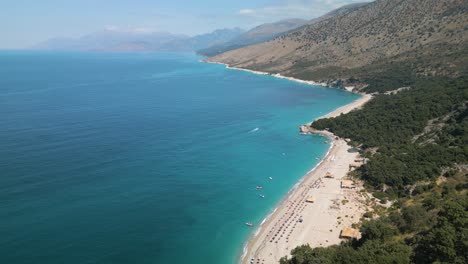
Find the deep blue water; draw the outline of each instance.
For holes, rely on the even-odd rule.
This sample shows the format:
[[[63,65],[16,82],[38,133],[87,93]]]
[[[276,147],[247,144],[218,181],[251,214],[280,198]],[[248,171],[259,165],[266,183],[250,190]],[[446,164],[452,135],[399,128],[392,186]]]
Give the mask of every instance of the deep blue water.
[[[299,136],[298,126],[338,107],[357,99],[356,95],[333,89],[314,87],[285,80],[226,69],[222,66],[199,62],[200,58],[191,54],[112,54],[25,52],[0,52],[0,263],[233,263],[240,255],[245,241],[253,230],[244,225],[248,220],[258,224],[287,192],[326,152],[328,147],[319,136]],[[260,192],[254,190],[256,185],[264,185],[264,190]]]

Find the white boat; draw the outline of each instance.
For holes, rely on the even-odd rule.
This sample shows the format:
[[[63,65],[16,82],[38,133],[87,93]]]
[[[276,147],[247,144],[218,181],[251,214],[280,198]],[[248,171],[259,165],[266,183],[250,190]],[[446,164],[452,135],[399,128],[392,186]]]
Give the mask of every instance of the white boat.
[[[265,195],[261,195],[263,194],[259,195],[261,198],[265,198]]]
[[[268,178],[271,180],[274,178],[270,177]]]
[[[246,226],[253,227],[253,223],[252,222],[248,222],[244,224],[248,225]]]
[[[256,186],[256,190],[260,190],[264,188],[261,186]]]

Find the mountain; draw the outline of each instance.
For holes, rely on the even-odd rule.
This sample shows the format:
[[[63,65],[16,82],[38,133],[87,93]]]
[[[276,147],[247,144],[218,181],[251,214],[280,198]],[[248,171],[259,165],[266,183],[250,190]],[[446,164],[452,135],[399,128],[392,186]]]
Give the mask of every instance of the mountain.
[[[340,14],[301,28],[293,32],[263,43],[227,52],[208,59],[210,61],[226,63],[232,66],[286,75],[304,79],[315,80],[359,79],[363,80],[376,79],[384,80],[388,72],[400,72],[402,80],[416,76],[430,76],[434,75],[457,76],[467,71],[468,35],[468,2],[463,0],[448,0],[444,1],[430,0],[378,0],[351,11]]]
[[[345,5],[339,8],[333,10],[317,18],[312,19],[307,22],[308,26],[330,18],[340,15],[344,15],[348,13],[352,12],[364,6],[369,4],[369,2],[364,2],[360,3],[356,3]]]
[[[308,21],[300,19],[289,19],[283,20],[273,23],[269,23],[263,24],[252,29],[231,41],[204,49],[198,50],[198,53],[205,56],[214,56],[224,52],[259,43],[270,40],[299,28],[305,25],[311,25],[335,16],[347,14],[364,6],[370,3],[367,2],[363,3],[356,3],[343,6],[317,18]]]
[[[111,29],[107,29],[85,35],[79,38],[74,39],[72,38],[54,38],[38,44],[33,47],[33,49],[58,50],[116,50],[120,46],[126,43],[135,43],[137,42],[144,43],[148,46],[157,46],[167,42],[179,39],[185,39],[189,36],[181,35],[177,35],[165,32],[128,31]]]
[[[38,44],[33,47],[33,49],[50,50],[87,50],[110,51],[192,51],[228,41],[238,36],[244,32],[243,29],[235,28],[233,29],[224,29],[216,30],[211,33],[199,35],[192,37],[184,35],[178,35],[164,32],[129,31],[110,29],[104,30],[85,35],[77,39],[67,38],[54,38]]]
[[[268,23],[260,25],[238,36],[238,37],[224,43],[221,43],[204,49],[198,50],[199,54],[207,56],[211,56],[230,50],[270,40],[280,35],[297,28],[307,23],[307,20],[297,19],[288,19],[272,23]]]
[[[202,49],[223,43],[228,42],[238,37],[246,31],[237,27],[232,29],[219,29],[214,31],[210,33],[198,35],[187,39],[179,39],[168,42],[161,46],[161,50],[184,51],[194,51]]]

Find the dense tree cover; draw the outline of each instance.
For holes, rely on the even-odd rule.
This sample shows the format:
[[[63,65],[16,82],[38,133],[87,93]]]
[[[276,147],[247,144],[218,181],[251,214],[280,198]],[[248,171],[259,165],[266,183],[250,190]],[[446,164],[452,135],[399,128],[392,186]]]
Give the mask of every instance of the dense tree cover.
[[[452,201],[445,203],[443,208],[439,213],[437,223],[432,229],[420,234],[415,238],[416,244],[414,260],[420,263],[431,263],[435,262],[444,263],[467,263],[468,259],[468,225],[467,198],[466,196],[461,199],[456,201]]]
[[[366,147],[387,146],[397,144],[408,144],[414,136],[422,132],[429,120],[440,117],[453,111],[465,101],[468,95],[468,80],[462,79],[457,80],[445,80],[421,81],[417,82],[416,87],[407,91],[403,91],[395,95],[379,95],[366,105],[364,111],[354,111],[348,114],[340,116],[336,118],[322,119],[314,122],[312,126],[318,129],[323,129],[328,128],[336,134],[343,137],[349,138],[361,143]]]
[[[317,129],[329,129],[339,136],[352,139],[355,144],[360,144],[362,149],[378,148],[377,154],[370,155],[369,162],[361,168],[362,177],[370,185],[378,189],[385,185],[392,187],[386,192],[393,197],[404,194],[406,186],[421,180],[431,179],[440,175],[443,168],[451,166],[455,162],[462,163],[468,160],[468,124],[466,102],[468,98],[468,82],[467,79],[420,81],[415,88],[392,95],[380,95],[366,105],[363,110],[354,111],[336,118],[318,120],[311,125]]]
[[[461,165],[466,164],[468,159],[468,77],[454,80],[445,79],[416,81],[412,89],[400,92],[395,95],[379,95],[362,109],[331,119],[318,120],[311,125],[317,129],[327,129],[339,136],[352,139],[352,144],[360,147],[368,161],[354,174],[363,179],[376,198],[383,200],[389,198],[393,200],[393,206],[378,218],[364,221],[361,226],[362,238],[326,248],[311,248],[306,245],[293,249],[291,258],[282,258],[280,264],[349,263],[468,263],[468,173]],[[447,178],[445,183],[436,183],[436,179],[443,174]],[[394,88],[402,87],[395,84]]]
[[[349,244],[337,246],[333,246],[326,248],[316,248],[312,249],[307,245],[299,247],[293,250],[291,259],[284,258],[280,260],[280,264],[327,264],[344,263],[348,264],[355,263],[369,264],[380,263],[410,263],[411,253],[411,248],[403,243],[399,242],[391,242],[387,243],[377,240],[369,240],[359,247],[355,248]]]
[[[386,69],[382,72],[372,72],[368,74],[363,78],[363,82],[369,85],[363,90],[370,93],[375,92],[383,92],[395,89],[395,87],[402,87],[413,86],[417,79],[415,75],[414,69],[412,68],[410,63],[393,63],[390,61],[389,63],[384,65],[383,68]],[[374,65],[371,66],[375,67]]]

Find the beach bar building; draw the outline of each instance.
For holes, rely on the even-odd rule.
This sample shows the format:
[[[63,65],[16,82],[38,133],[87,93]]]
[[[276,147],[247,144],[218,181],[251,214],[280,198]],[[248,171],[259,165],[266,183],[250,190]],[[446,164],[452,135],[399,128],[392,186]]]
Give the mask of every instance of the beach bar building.
[[[363,159],[365,158],[359,157],[361,158],[357,158],[353,161],[357,163],[363,164],[365,160]]]
[[[327,172],[325,176],[325,178],[334,178],[332,174],[329,172]]]
[[[355,189],[356,187],[356,186],[352,180],[342,180],[341,183],[341,188],[344,189]]]
[[[349,165],[349,169],[350,171],[354,169],[359,168],[362,164],[360,163],[354,162],[350,164]]]
[[[340,237],[340,238],[351,239],[356,238],[354,239],[359,239],[361,237],[361,233],[357,229],[346,227],[345,227],[341,230]]]
[[[309,198],[307,198],[306,201],[308,203],[313,203],[317,200],[315,198],[311,197]]]

